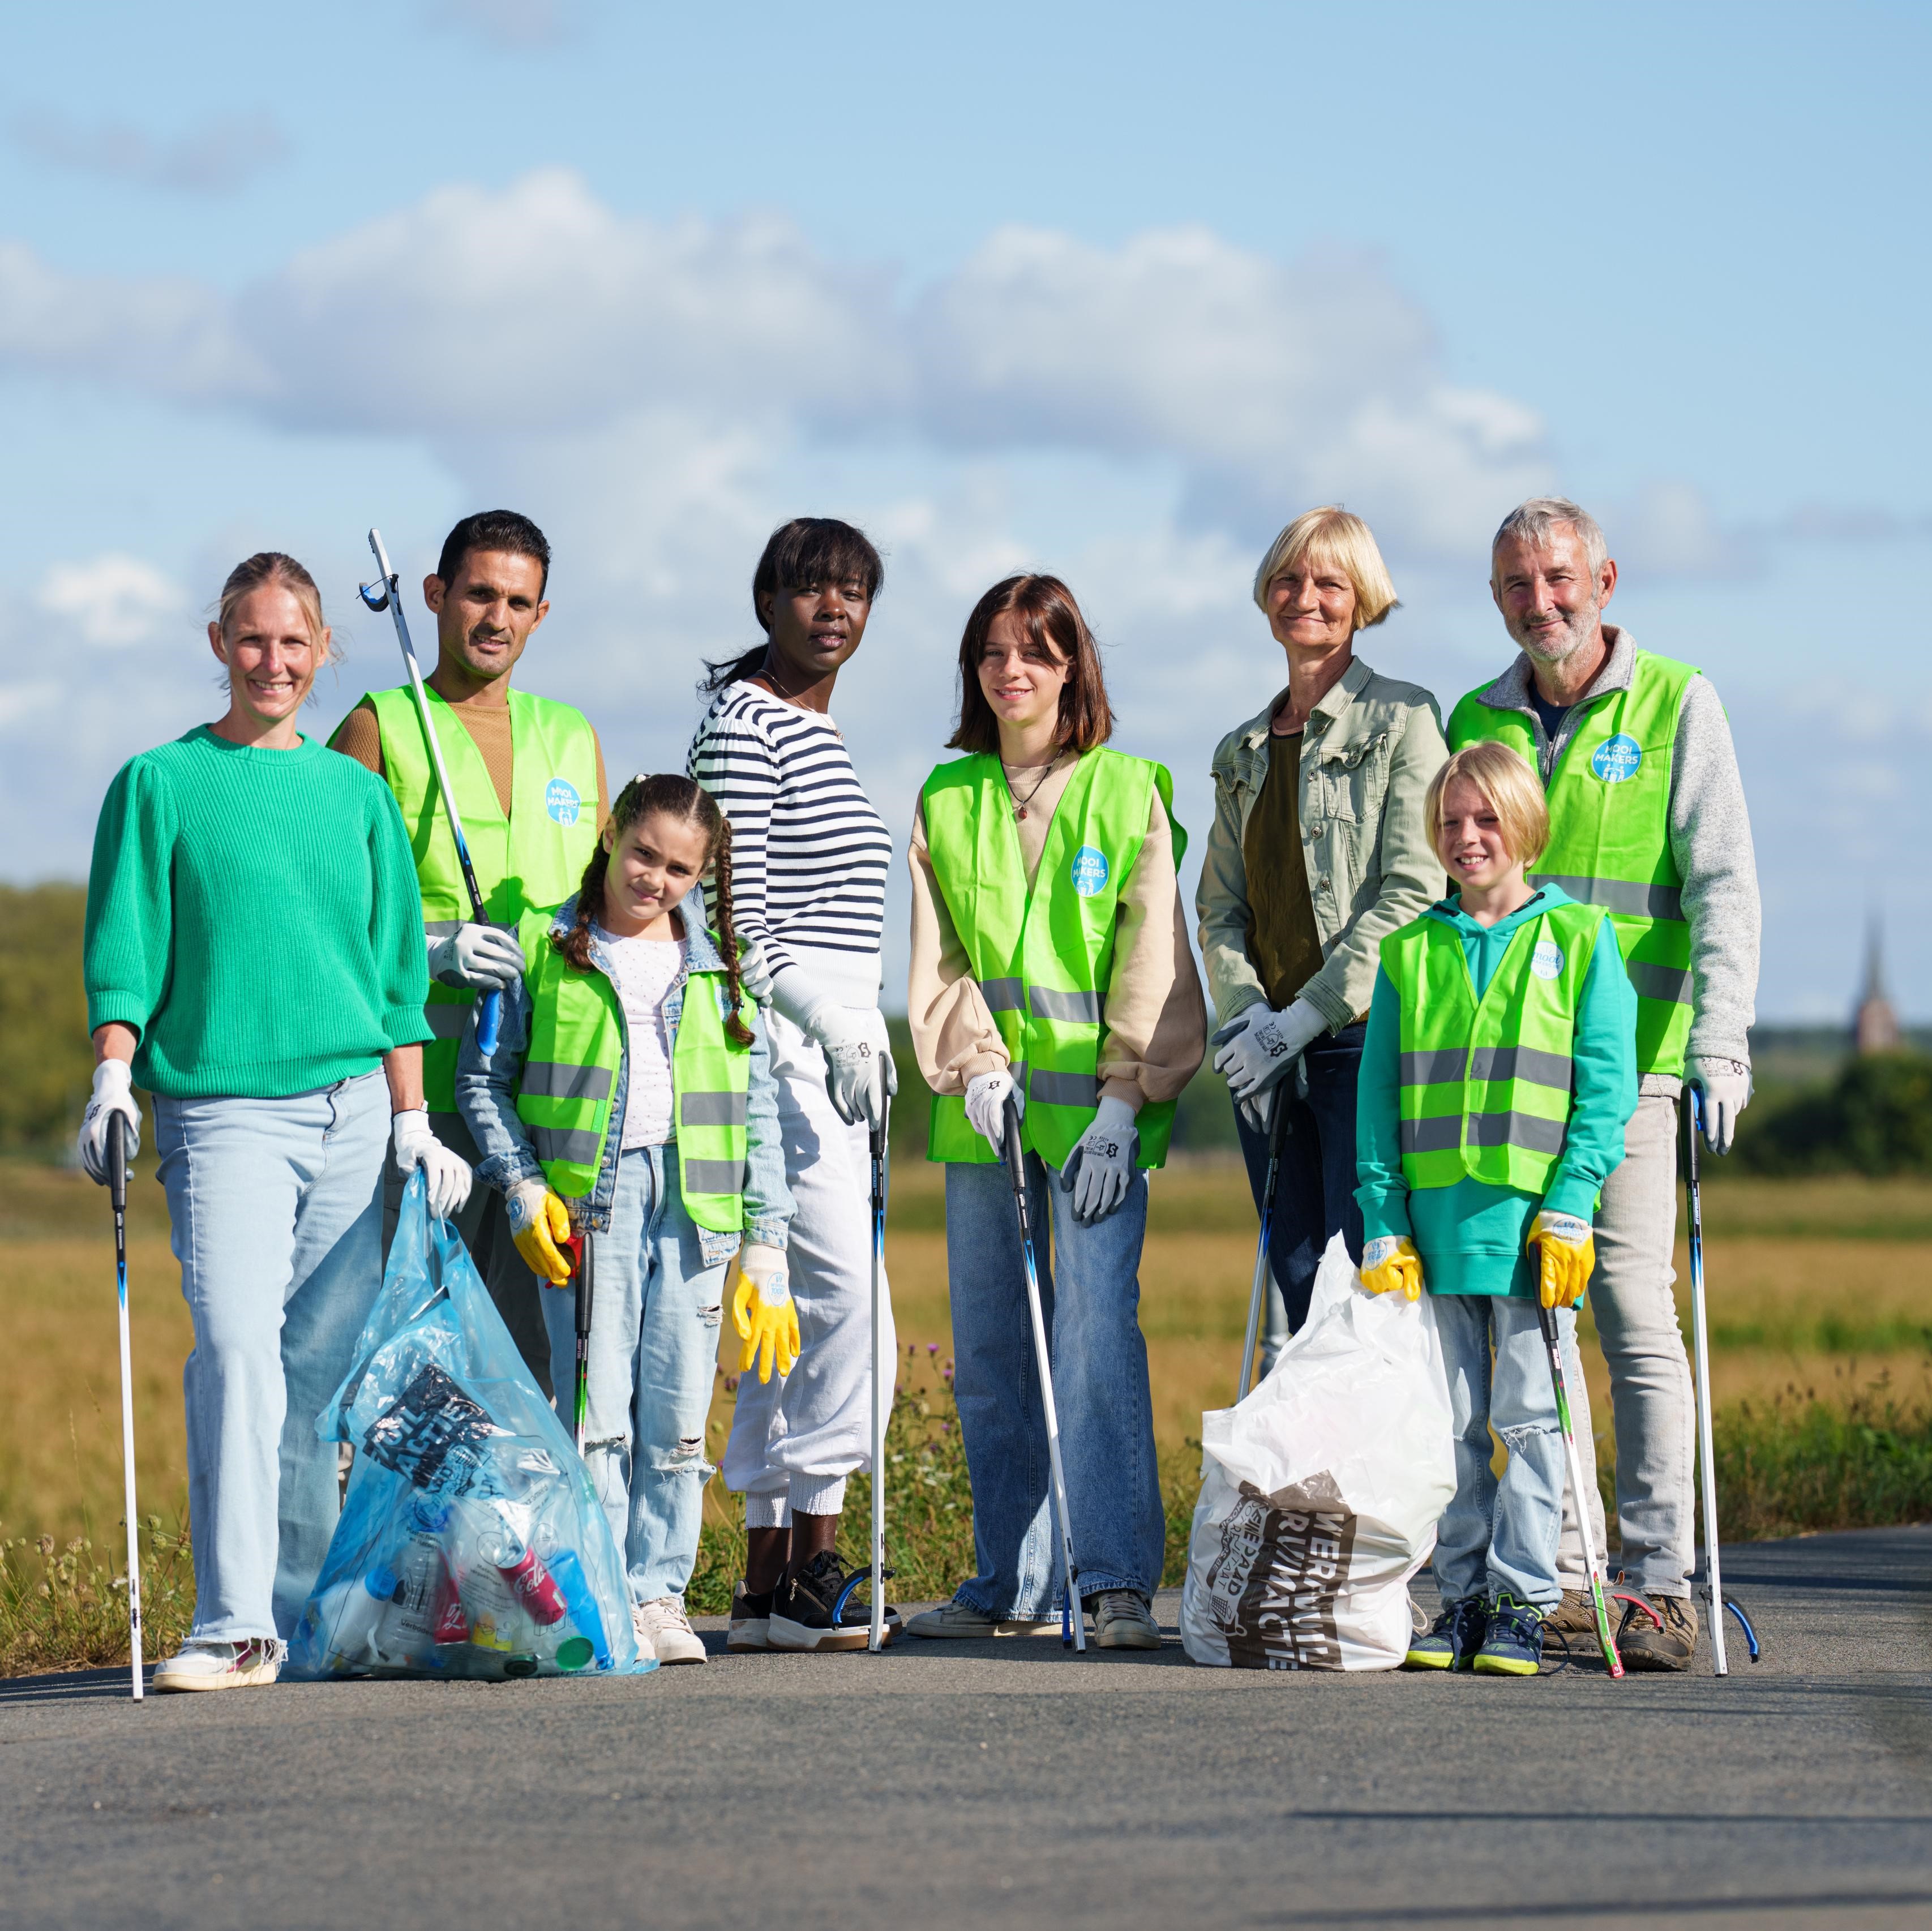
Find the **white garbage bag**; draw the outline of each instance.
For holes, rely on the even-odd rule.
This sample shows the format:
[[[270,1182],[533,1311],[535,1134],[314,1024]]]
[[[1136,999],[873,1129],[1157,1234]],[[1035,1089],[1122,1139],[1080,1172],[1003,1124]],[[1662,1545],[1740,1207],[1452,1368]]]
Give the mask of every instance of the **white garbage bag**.
[[[1321,1261],[1307,1321],[1284,1347],[1271,1373],[1236,1407],[1203,1415],[1204,1483],[1194,1516],[1179,1624],[1186,1654],[1197,1663],[1247,1668],[1370,1670],[1398,1666],[1410,1642],[1408,1582],[1433,1550],[1436,1524],[1455,1491],[1451,1411],[1435,1316],[1430,1300],[1366,1294],[1338,1234]]]

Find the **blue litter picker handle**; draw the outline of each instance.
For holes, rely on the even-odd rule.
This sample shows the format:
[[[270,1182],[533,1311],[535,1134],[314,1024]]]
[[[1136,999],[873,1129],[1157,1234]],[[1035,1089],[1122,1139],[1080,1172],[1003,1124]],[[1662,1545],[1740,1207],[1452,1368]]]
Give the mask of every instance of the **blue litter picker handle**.
[[[372,612],[388,610],[392,616],[435,773],[476,922],[488,923],[466,838],[430,713],[426,688],[413,649],[402,607],[397,575],[392,570],[378,530],[372,526],[368,532],[368,544],[378,562],[379,580],[358,586],[362,601]],[[502,1002],[501,991],[493,989],[482,997],[478,1021],[478,1044],[484,1054],[494,1054],[500,1037]]]

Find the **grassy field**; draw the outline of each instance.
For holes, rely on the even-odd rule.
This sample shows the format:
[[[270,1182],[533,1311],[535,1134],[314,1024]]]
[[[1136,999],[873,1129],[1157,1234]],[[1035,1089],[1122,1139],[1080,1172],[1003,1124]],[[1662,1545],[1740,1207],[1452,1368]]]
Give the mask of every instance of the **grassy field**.
[[[1707,1187],[1706,1206],[1715,1402],[1732,1418],[1798,1416],[1816,1400],[1881,1445],[1888,1404],[1907,1414],[1932,1411],[1932,1182],[1826,1179],[1772,1182],[1724,1177]],[[80,1564],[118,1546],[121,1501],[111,1219],[104,1195],[77,1174],[23,1162],[0,1162],[0,1294],[8,1342],[0,1366],[0,1538],[22,1555]],[[1171,1488],[1185,1483],[1202,1411],[1232,1398],[1253,1258],[1252,1213],[1239,1171],[1220,1162],[1178,1165],[1155,1180],[1142,1283],[1158,1436]],[[904,1452],[922,1469],[932,1510],[904,1526],[936,1538],[935,1564],[956,1561],[965,1532],[956,1483],[934,1458],[945,1407],[940,1369],[950,1357],[940,1171],[918,1162],[896,1170],[887,1252],[902,1345],[911,1349],[932,1414],[908,1413]],[[192,1339],[158,1189],[145,1164],[130,1187],[130,1264],[142,1512],[172,1530],[185,1518],[185,1478],[179,1373]],[[1609,1455],[1609,1404],[1600,1354],[1586,1342],[1600,1458]],[[727,1565],[736,1532],[721,1501],[706,1561]],[[711,1431],[718,1447],[730,1422],[730,1378],[721,1371]],[[1678,1298],[1688,1314],[1688,1277],[1680,1250]],[[182,1587],[178,1551],[163,1586]]]

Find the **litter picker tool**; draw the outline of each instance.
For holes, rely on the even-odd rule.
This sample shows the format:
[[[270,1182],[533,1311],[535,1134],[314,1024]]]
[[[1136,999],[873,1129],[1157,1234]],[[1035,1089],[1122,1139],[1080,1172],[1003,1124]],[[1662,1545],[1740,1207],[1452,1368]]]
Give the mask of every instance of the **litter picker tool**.
[[[1723,1616],[1726,1609],[1737,1618],[1746,1637],[1751,1661],[1759,1660],[1760,1646],[1752,1625],[1741,1606],[1724,1597],[1722,1591],[1709,1363],[1707,1309],[1702,1232],[1699,1141],[1705,1125],[1702,1094],[1687,1081],[1684,1114],[1684,1161],[1696,1391],[1697,1452],[1701,1483],[1707,1579],[1700,1594],[1708,1605],[1714,1672],[1720,1678],[1728,1675]]]
[[[883,1057],[878,1063],[880,1108],[870,1135],[872,1243],[871,1285],[872,1396],[871,1609],[868,1648],[877,1653],[885,1644],[884,1489],[886,1480],[885,1404],[890,1398],[883,1345],[884,1242],[887,1198],[890,1095]]]
[[[1260,1210],[1260,1227],[1240,1372],[1234,1397],[1237,1404],[1248,1393],[1252,1380],[1270,1268],[1272,1216],[1290,1111],[1286,1081],[1278,1082],[1271,1095],[1267,1171]]]
[[[142,1701],[144,1693],[140,1565],[125,1225],[128,1174],[127,1123],[117,1112],[109,1116],[107,1145],[110,1196],[114,1217],[116,1254],[119,1355],[124,1471],[124,1505],[128,1540],[128,1591],[130,1642],[132,1699]]]
[[[1544,1306],[1539,1294],[1536,1298],[1539,1321],[1548,1357],[1572,1495],[1582,1543],[1598,1636],[1604,1661],[1612,1678],[1622,1678],[1625,1673],[1610,1627],[1606,1589],[1592,1530],[1581,1458],[1572,1422],[1562,1360],[1561,1340],[1554,1310]]]
[[[379,565],[379,580],[358,586],[362,600],[371,611],[389,610],[393,620],[471,904],[475,922],[488,925],[484,907],[432,718],[425,685],[413,649],[403,609],[397,575],[392,569],[378,530],[370,527],[368,542]],[[502,994],[494,988],[483,994],[478,1024],[478,1045],[485,1054],[494,1052],[499,1034]]]
[[[1004,1109],[1005,1159],[1010,1171],[1018,1221],[1031,1325],[1046,1436],[1053,1503],[1060,1546],[1065,1588],[1063,1608],[1063,1642],[1066,1642],[1070,1624],[1072,1646],[1083,1654],[1085,1645],[1053,1387],[1050,1354],[1045,1330],[1034,1243],[1030,1225],[1020,1112],[1010,1096]]]
[[[574,1260],[575,1363],[573,1414],[575,1447],[580,1460],[584,1454],[586,1426],[590,1345],[594,1306],[594,1234],[587,1229],[581,1236],[568,1242]]]

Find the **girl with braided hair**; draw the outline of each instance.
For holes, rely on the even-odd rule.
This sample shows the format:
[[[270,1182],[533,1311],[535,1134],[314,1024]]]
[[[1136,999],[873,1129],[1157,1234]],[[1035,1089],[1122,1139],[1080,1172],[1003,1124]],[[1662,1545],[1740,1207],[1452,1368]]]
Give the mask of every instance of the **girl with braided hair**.
[[[627,1570],[638,1641],[662,1663],[705,1660],[682,1603],[698,1546],[705,1434],[728,1267],[744,1369],[787,1373],[800,1347],[784,1255],[792,1214],[764,1021],[743,988],[732,913],[731,829],[708,792],[682,774],[638,775],[620,793],[574,897],[520,922],[525,975],[506,994],[495,1051],[483,1052],[473,1018],[458,1060],[458,1104],[483,1155],[477,1174],[504,1195],[518,1247],[542,1282],[567,1291],[574,1267],[565,1243],[590,1232],[597,1237],[584,1453]],[[574,1296],[568,1291],[543,1295],[557,1390],[574,1386]],[[707,930],[700,886],[710,879],[716,924]]]

